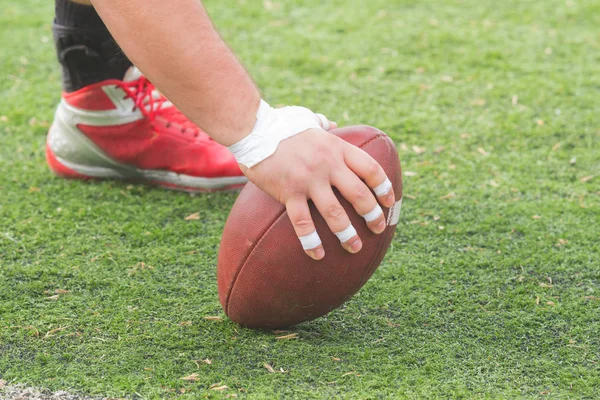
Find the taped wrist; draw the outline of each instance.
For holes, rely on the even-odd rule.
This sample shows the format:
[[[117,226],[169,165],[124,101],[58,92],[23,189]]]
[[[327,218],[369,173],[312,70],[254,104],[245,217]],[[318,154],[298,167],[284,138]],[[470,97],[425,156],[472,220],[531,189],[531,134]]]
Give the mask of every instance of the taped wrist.
[[[275,153],[280,142],[288,138],[312,128],[318,128],[329,129],[329,122],[326,117],[320,114],[316,114],[304,107],[290,106],[277,109],[272,107],[262,99],[256,118],[256,123],[251,133],[243,139],[228,148],[234,155],[238,163],[247,167],[251,168]]]

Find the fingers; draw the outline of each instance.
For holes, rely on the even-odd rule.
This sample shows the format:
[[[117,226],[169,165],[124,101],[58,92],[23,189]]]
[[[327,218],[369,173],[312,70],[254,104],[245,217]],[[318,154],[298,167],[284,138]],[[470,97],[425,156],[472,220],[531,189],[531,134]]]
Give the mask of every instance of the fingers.
[[[393,188],[382,167],[369,155],[364,151],[357,147],[349,145],[345,148],[344,158],[347,165],[352,171],[366,182],[367,186],[373,190],[379,201],[384,207],[393,207],[395,199]]]
[[[286,209],[295,231],[307,255],[316,260],[322,259],[325,255],[321,240],[315,228],[306,199],[302,197],[294,197],[287,201],[286,205]]]
[[[377,234],[382,233],[386,228],[386,224],[382,208],[379,205],[375,197],[364,182],[359,179],[351,170],[346,168],[332,177],[332,183],[348,201],[352,204],[357,213],[364,218],[370,230]]]
[[[362,247],[362,243],[350,221],[345,211],[332,191],[331,187],[325,186],[320,186],[315,193],[311,193],[311,198],[318,210],[324,218],[330,229],[339,239],[344,249],[351,253],[357,253]]]

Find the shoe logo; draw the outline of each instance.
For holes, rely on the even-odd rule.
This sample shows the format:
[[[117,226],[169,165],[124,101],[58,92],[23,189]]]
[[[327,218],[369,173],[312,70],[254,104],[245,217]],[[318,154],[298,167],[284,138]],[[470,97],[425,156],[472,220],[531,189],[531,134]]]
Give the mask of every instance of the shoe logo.
[[[141,110],[135,107],[134,100],[128,96],[122,88],[114,85],[106,85],[101,88],[114,105],[115,109],[103,110],[88,110],[80,108],[68,103],[65,99],[62,99],[57,111],[57,118],[64,118],[67,123],[74,125],[83,124],[93,126],[106,126],[121,125],[138,121],[145,118]]]

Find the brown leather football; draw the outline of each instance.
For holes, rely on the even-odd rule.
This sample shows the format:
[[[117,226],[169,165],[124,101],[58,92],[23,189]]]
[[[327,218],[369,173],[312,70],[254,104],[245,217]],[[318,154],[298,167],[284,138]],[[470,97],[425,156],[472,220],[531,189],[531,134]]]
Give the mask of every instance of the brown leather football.
[[[251,183],[247,184],[236,201],[225,225],[218,258],[218,285],[221,304],[230,319],[246,327],[271,329],[289,327],[324,315],[343,304],[364,285],[382,261],[392,241],[400,211],[402,195],[402,177],[400,163],[394,143],[387,135],[375,128],[364,126],[354,126],[331,131],[336,135],[367,152],[380,163],[393,185],[397,204],[391,209],[383,209],[389,225],[382,234],[376,235],[369,230],[363,218],[356,213],[351,204],[335,191],[363,242],[363,249],[353,256],[344,249],[311,202],[311,213],[325,249],[325,258],[316,262],[305,254],[290,222],[285,207]]]

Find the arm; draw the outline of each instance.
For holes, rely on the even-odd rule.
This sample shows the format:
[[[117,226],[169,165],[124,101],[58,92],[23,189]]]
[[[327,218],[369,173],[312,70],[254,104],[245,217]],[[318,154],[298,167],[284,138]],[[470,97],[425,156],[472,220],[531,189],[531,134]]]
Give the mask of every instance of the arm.
[[[218,35],[201,3],[196,0],[131,0],[127,1],[109,0],[93,0],[94,7],[131,61],[187,116],[221,144],[228,146],[240,140],[253,129],[261,95],[249,76],[231,51]]]
[[[252,132],[257,120],[260,96],[250,77],[217,33],[199,0],[92,0],[97,11],[115,38],[128,56],[175,105],[219,143],[229,146],[242,140]],[[382,168],[366,153],[333,135],[324,134],[321,128],[313,127],[281,141],[273,154],[250,168],[242,167],[242,171],[260,188],[285,205],[292,224],[308,255],[315,259],[324,258],[324,250],[316,233],[307,202],[311,198],[333,232],[344,238],[341,246],[353,254],[361,249],[362,243],[356,233],[349,237],[353,229],[344,210],[333,193],[332,186],[336,187],[361,215],[366,216],[367,224],[374,233],[382,233],[385,228],[384,216],[376,201],[389,208],[395,202],[393,191]],[[275,110],[276,119],[287,127],[286,111]],[[376,198],[368,188],[386,187],[390,187]]]

